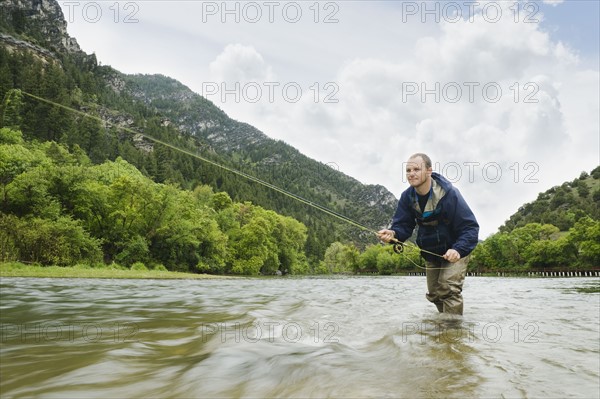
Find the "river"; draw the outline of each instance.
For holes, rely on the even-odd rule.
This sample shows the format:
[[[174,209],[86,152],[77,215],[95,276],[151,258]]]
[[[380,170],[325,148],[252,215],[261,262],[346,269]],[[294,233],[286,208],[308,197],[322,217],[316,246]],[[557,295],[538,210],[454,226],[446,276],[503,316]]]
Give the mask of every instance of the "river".
[[[123,280],[2,278],[0,284],[0,397],[5,398],[43,397],[48,398],[198,398],[202,397],[305,398],[501,398],[600,398],[600,293],[580,291],[582,287],[598,287],[598,278],[510,278],[468,277],[464,286],[465,314],[462,318],[442,316],[424,298],[426,283],[424,277],[342,277],[334,278],[295,278],[195,280]]]

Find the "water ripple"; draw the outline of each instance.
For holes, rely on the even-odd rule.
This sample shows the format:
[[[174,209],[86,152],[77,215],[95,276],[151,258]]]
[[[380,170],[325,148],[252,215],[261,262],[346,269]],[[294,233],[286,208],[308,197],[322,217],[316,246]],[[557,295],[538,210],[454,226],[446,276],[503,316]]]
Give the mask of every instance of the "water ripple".
[[[465,285],[466,316],[459,318],[440,315],[424,299],[425,281],[423,277],[346,277],[342,278],[253,279],[196,281],[57,279],[37,279],[3,278],[0,282],[1,337],[0,344],[0,390],[3,398],[160,397],[313,397],[418,398],[457,397],[598,397],[600,390],[599,293],[580,293],[572,289],[589,281],[584,279],[540,279],[468,278]]]

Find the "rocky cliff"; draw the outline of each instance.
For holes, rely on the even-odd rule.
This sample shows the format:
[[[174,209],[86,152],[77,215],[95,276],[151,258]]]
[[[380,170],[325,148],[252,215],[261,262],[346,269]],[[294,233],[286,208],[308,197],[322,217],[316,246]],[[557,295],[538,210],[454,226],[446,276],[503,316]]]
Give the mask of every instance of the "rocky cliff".
[[[55,53],[65,52],[83,54],[75,38],[70,37],[67,32],[67,24],[62,11],[58,3],[52,0],[1,0],[0,5],[0,30],[9,35],[24,39],[32,45],[36,45]]]

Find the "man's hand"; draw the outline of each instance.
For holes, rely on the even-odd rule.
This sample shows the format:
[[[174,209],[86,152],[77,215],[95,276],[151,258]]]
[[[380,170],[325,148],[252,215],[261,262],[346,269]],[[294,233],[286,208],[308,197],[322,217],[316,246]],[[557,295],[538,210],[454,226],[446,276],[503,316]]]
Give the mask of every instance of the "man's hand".
[[[393,240],[395,236],[395,232],[393,230],[383,229],[378,232],[377,235],[380,240],[386,243],[388,243]]]
[[[459,253],[455,250],[453,249],[449,249],[443,256],[443,258],[449,262],[454,263],[458,261],[461,257]]]

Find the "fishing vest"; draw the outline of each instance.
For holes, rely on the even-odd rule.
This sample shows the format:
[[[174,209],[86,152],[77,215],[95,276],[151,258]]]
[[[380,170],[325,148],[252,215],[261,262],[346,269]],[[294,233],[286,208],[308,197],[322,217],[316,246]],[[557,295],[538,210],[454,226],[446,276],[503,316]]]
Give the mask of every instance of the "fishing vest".
[[[439,203],[447,192],[432,178],[432,184],[425,208],[421,211],[416,191],[414,189],[411,194],[413,214],[418,225],[417,244],[420,248],[443,256],[453,243],[449,228],[449,221],[443,218],[442,205]],[[422,252],[422,256],[429,261],[439,261],[438,257]]]

